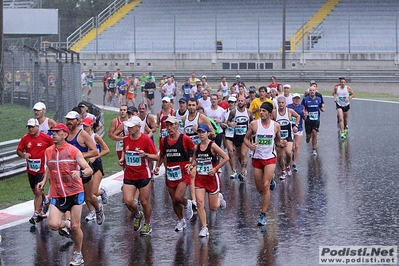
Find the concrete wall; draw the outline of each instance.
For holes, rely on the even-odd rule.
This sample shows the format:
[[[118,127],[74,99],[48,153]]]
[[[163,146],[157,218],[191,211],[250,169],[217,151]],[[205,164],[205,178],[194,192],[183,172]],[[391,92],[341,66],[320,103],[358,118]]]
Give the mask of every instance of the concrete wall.
[[[118,67],[127,71],[156,71],[168,69],[169,70],[193,70],[197,69],[208,70],[223,70],[223,63],[229,63],[230,71],[233,63],[256,63],[251,65],[257,70],[261,71],[267,67],[261,69],[262,63],[267,64],[269,70],[282,70],[281,54],[279,53],[184,53],[154,53],[104,53],[100,54],[90,53],[81,53],[80,58],[83,69],[91,69],[98,71],[114,70]],[[349,53],[288,53],[286,56],[286,69],[323,70],[392,70],[397,68],[398,60],[398,56],[394,53],[356,53],[352,52],[349,57]],[[244,70],[239,67],[238,70]]]

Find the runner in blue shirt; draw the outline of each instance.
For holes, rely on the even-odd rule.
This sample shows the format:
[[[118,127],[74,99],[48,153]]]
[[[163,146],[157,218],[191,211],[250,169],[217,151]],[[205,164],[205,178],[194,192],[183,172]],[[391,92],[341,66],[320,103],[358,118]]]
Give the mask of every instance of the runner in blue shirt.
[[[320,111],[325,112],[324,104],[321,98],[316,95],[316,90],[314,86],[311,86],[309,90],[309,96],[304,97],[301,104],[305,107],[304,116],[305,122],[306,142],[309,143],[312,138],[312,152],[313,156],[317,156],[316,148],[317,142],[317,132],[319,131],[320,119]]]

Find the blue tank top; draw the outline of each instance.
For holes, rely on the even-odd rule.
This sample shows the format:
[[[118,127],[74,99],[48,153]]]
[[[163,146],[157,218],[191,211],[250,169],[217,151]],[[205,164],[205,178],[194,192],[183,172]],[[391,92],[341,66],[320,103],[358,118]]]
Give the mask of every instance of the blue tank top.
[[[72,140],[67,140],[65,141],[79,149],[82,152],[88,152],[88,147],[84,147],[82,146],[78,143],[77,139],[79,135],[82,130],[81,128]]]

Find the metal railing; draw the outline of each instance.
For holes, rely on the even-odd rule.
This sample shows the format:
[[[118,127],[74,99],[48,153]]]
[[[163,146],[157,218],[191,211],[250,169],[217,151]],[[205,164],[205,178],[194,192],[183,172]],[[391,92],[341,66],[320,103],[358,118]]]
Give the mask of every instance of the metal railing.
[[[100,13],[95,17],[92,17],[74,32],[69,36],[67,38],[67,48],[73,48],[77,42],[83,38],[88,32],[102,24],[105,21],[124,5],[130,2],[132,0],[115,0]]]
[[[87,21],[80,27],[74,32],[69,36],[67,38],[67,48],[70,48],[74,46],[76,42],[77,42],[91,30],[95,28],[96,27],[95,22],[95,17],[92,17]]]
[[[7,141],[4,142],[0,142],[0,180],[10,177],[17,174],[23,173],[26,169],[26,160],[20,157],[16,154],[16,150],[19,143],[21,139],[15,139]]]

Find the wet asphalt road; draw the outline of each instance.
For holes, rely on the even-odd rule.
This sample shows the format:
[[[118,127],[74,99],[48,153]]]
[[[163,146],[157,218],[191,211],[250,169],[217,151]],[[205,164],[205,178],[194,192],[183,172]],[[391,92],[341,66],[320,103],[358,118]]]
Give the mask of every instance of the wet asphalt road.
[[[302,139],[300,156],[298,164],[299,171],[284,181],[278,180],[276,189],[271,193],[271,202],[268,210],[266,231],[262,233],[256,225],[262,199],[255,189],[250,166],[247,181],[229,180],[230,169],[228,164],[223,168],[222,186],[227,205],[227,209],[214,212],[207,211],[210,236],[204,239],[197,238],[200,228],[199,221],[194,217],[184,232],[173,232],[176,221],[171,202],[162,177],[156,177],[153,186],[152,201],[153,211],[152,224],[153,230],[151,236],[141,236],[133,230],[132,215],[122,203],[121,193],[113,195],[105,209],[106,221],[101,227],[94,223],[81,222],[84,234],[83,253],[86,265],[318,265],[318,250],[321,245],[341,246],[346,245],[364,246],[369,245],[399,245],[398,193],[399,187],[397,180],[399,145],[395,142],[398,136],[399,104],[353,100],[351,106],[348,139],[342,142],[338,134],[335,109],[331,97],[326,100],[326,112],[322,113],[317,157],[312,157],[310,145]],[[45,221],[32,228],[27,220],[25,224],[1,230],[3,240],[0,244],[0,265],[67,265],[72,256],[73,246],[71,241],[50,230]],[[84,206],[83,218],[88,211]]]

